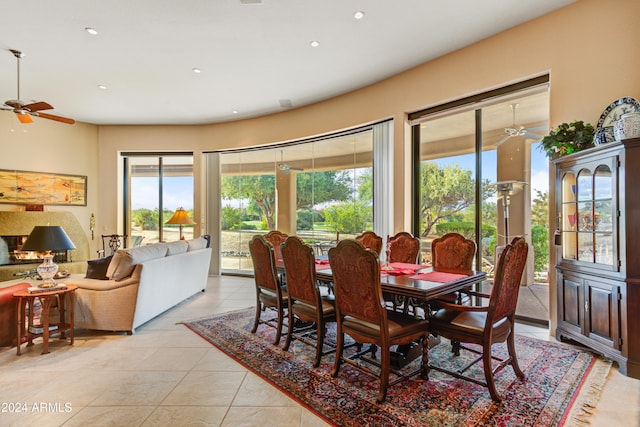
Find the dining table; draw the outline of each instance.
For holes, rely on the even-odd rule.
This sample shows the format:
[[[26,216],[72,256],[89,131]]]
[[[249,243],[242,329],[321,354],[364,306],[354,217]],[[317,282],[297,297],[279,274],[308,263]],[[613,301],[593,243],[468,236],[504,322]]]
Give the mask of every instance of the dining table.
[[[480,283],[486,279],[486,273],[482,271],[475,271],[469,275],[434,271],[430,265],[399,263],[381,264],[381,287],[384,294],[407,298],[424,303],[438,298],[450,293],[458,291]],[[333,284],[333,277],[327,257],[316,257],[316,277],[319,282]]]

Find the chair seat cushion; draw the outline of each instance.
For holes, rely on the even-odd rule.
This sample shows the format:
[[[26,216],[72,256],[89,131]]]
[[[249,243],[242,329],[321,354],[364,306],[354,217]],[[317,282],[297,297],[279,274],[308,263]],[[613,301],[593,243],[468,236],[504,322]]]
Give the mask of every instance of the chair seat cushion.
[[[260,288],[260,292],[259,296],[260,300],[265,306],[270,307],[277,307],[277,297],[275,293],[269,290],[263,289],[265,288]],[[288,296],[285,290],[282,290],[282,300],[285,305],[288,301]]]
[[[315,318],[316,314],[316,306],[300,301],[294,301],[292,308],[294,313],[311,318]],[[322,298],[322,312],[324,317],[330,316],[335,314],[335,303],[333,299]]]
[[[482,336],[486,322],[486,312],[459,311],[448,309],[442,309],[437,311],[431,319],[430,326],[432,331],[446,337],[457,334],[461,334],[477,336]],[[511,323],[508,318],[504,318],[494,324],[492,334],[495,341],[501,341],[505,339],[512,327]]]
[[[426,331],[429,325],[428,320],[418,318],[404,313],[391,310],[387,310],[389,337],[392,339],[399,336],[406,335],[421,331]],[[345,316],[343,320],[343,328],[347,330],[351,329],[358,333],[368,336],[375,337],[380,337],[380,329],[379,325],[349,316]]]

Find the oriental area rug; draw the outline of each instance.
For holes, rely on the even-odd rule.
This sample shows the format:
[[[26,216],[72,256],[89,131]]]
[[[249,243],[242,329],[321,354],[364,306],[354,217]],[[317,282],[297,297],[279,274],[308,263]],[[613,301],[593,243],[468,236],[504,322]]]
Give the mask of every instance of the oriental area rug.
[[[324,355],[320,366],[313,369],[314,348],[299,341],[293,341],[287,353],[282,350],[284,335],[279,346],[272,345],[275,329],[261,323],[256,334],[250,334],[255,308],[250,308],[184,323],[187,327],[331,424],[341,426],[564,426],[588,424],[589,410],[594,407],[611,365],[588,352],[564,344],[516,335],[516,347],[519,363],[526,376],[524,381],[520,381],[509,366],[498,373],[495,378],[497,389],[503,400],[501,404],[494,403],[485,387],[461,380],[434,370],[430,371],[428,381],[417,376],[389,387],[386,401],[382,404],[375,403],[380,381],[375,377],[347,364],[343,363],[336,379],[331,376],[334,354]],[[463,350],[458,358],[452,355],[449,341],[443,340],[429,350],[429,362],[452,369],[473,359],[474,354]],[[327,340],[335,343],[335,324],[329,324]],[[506,354],[506,346],[497,343],[492,351],[499,356]],[[473,375],[483,378],[481,363],[472,368]],[[415,369],[420,362],[419,358],[402,369]]]

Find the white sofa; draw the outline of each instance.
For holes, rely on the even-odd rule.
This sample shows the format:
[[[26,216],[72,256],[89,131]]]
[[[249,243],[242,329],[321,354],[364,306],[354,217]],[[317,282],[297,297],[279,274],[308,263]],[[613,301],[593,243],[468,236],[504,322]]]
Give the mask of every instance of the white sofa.
[[[112,331],[125,331],[130,334],[141,325],[200,291],[204,291],[207,281],[211,252],[206,238],[186,240],[142,246],[120,250],[115,253],[108,266],[104,280],[75,275],[64,281],[68,284],[77,285],[75,308],[75,326],[81,328]]]

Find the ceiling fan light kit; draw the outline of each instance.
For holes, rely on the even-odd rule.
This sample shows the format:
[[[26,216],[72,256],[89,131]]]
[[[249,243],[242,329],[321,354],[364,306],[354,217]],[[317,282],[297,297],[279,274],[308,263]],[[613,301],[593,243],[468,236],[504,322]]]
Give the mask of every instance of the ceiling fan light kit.
[[[31,116],[43,118],[69,124],[75,123],[75,120],[68,118],[46,113],[42,113],[41,110],[49,110],[54,108],[44,101],[28,103],[20,99],[20,59],[24,57],[24,53],[16,50],[10,49],[10,52],[16,57],[17,63],[17,98],[15,99],[5,101],[4,104],[0,105],[0,109],[6,110],[14,112],[18,120],[23,124],[33,123]]]
[[[524,137],[536,140],[538,140],[542,137],[530,132],[533,130],[537,130],[540,128],[526,128],[525,126],[516,124],[516,109],[519,104],[515,103],[510,105],[512,110],[513,118],[513,122],[511,127],[505,127],[504,131],[506,135],[500,140],[496,144],[496,148],[503,144],[509,139],[513,137]]]

